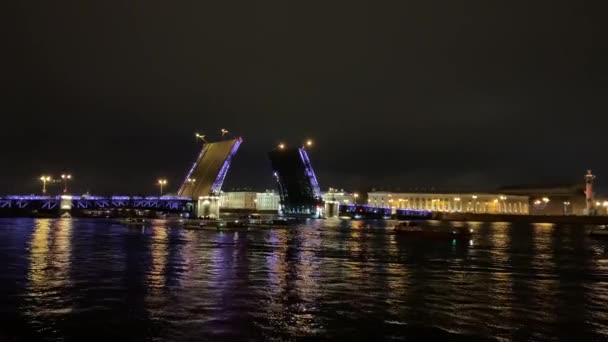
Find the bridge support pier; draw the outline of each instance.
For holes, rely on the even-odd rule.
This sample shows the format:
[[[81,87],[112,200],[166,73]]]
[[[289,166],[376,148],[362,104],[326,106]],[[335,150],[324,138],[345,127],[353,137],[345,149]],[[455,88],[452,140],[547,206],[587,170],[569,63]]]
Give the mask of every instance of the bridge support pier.
[[[219,218],[219,212],[220,214],[219,205],[219,196],[204,196],[199,198],[197,205],[196,212],[197,217]]]
[[[339,217],[339,202],[337,201],[326,201],[324,205],[325,206],[324,211],[326,215],[327,218]]]

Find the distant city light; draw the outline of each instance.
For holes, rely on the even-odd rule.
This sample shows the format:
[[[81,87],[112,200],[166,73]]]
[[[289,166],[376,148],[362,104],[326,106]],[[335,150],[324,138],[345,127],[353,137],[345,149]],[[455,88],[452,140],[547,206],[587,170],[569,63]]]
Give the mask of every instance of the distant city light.
[[[311,147],[313,145],[313,141],[309,139],[309,140],[306,141],[306,146]]]
[[[280,143],[278,146],[278,148],[282,150],[283,149],[285,148],[285,144],[284,143]]]
[[[544,203],[547,203],[551,200],[547,197],[543,197],[542,200]]]

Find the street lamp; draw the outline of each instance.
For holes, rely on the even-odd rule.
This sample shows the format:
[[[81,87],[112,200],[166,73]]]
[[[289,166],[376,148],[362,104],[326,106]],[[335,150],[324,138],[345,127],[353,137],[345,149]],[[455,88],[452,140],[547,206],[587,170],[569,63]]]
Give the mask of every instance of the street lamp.
[[[306,147],[311,147],[313,145],[313,141],[310,139],[309,138],[306,142]]]
[[[196,140],[197,139],[199,139],[203,141],[204,142],[208,142],[205,139],[206,135],[198,134],[200,133],[195,133]]]
[[[221,136],[223,137],[225,135],[229,133],[229,131],[223,128],[221,130]]]
[[[163,193],[163,189],[166,184],[167,186],[167,180],[165,179],[160,179],[159,178],[158,183],[160,187],[160,194],[162,197]]]
[[[64,188],[63,192],[66,193],[68,192],[68,181],[72,179],[72,178],[71,174],[63,174],[62,173],[61,178],[64,184]]]
[[[569,207],[571,204],[571,202],[569,201],[565,201],[563,202],[564,208],[563,207],[564,215],[567,215],[569,212]]]
[[[353,195],[355,204],[359,203],[358,202],[359,193],[358,195],[358,193],[354,193]]]
[[[278,148],[282,150],[285,149],[285,144],[284,143],[280,143],[278,146]]]
[[[46,194],[47,191],[46,187],[46,183],[51,181],[52,180],[50,176],[44,176],[44,175],[40,177],[40,181],[41,180],[43,184],[42,191],[43,194]]]

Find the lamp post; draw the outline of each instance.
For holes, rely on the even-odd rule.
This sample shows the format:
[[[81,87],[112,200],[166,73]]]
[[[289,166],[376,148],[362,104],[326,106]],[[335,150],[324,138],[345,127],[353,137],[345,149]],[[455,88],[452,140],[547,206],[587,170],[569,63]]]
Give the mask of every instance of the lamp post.
[[[41,180],[43,184],[42,191],[43,194],[46,194],[47,190],[46,187],[46,183],[51,181],[51,177],[49,176],[44,176],[44,175],[40,177],[40,181]]]
[[[568,215],[570,211],[569,209],[571,204],[571,202],[569,201],[564,201],[563,204],[564,205],[563,209],[564,215]]]
[[[354,193],[353,195],[354,199],[354,204],[358,204],[358,199],[359,195],[358,193]]]
[[[206,143],[207,143],[206,138],[205,140],[206,136],[207,135],[196,133],[195,134],[195,138],[201,140]]]
[[[64,184],[64,187],[63,192],[66,193],[68,192],[68,181],[72,179],[72,178],[71,174],[63,174],[62,173],[61,178]]]
[[[167,186],[167,180],[165,179],[160,179],[159,178],[158,183],[160,187],[160,194],[162,197],[163,193],[163,189],[166,184]]]

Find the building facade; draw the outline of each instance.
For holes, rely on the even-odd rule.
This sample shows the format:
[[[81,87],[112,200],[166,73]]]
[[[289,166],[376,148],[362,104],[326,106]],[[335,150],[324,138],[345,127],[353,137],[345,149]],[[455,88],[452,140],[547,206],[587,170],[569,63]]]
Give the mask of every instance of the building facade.
[[[280,198],[279,194],[273,191],[267,190],[262,193],[256,193],[256,209],[259,211],[279,211],[280,207]]]
[[[356,194],[347,192],[342,189],[329,188],[328,192],[323,192],[322,196],[324,203],[332,202],[336,202],[340,204],[350,204],[355,203],[356,199],[359,196]]]
[[[394,211],[397,209],[405,209],[428,210],[439,212],[462,212],[486,214],[511,214],[528,215],[530,211],[529,200],[528,196],[496,194],[480,193],[405,193],[383,192],[368,192],[368,204],[375,206],[386,206],[391,207]]]
[[[221,192],[219,201],[220,205],[220,209],[239,209],[256,210],[256,202],[257,194],[256,192],[242,191],[235,192]]]

